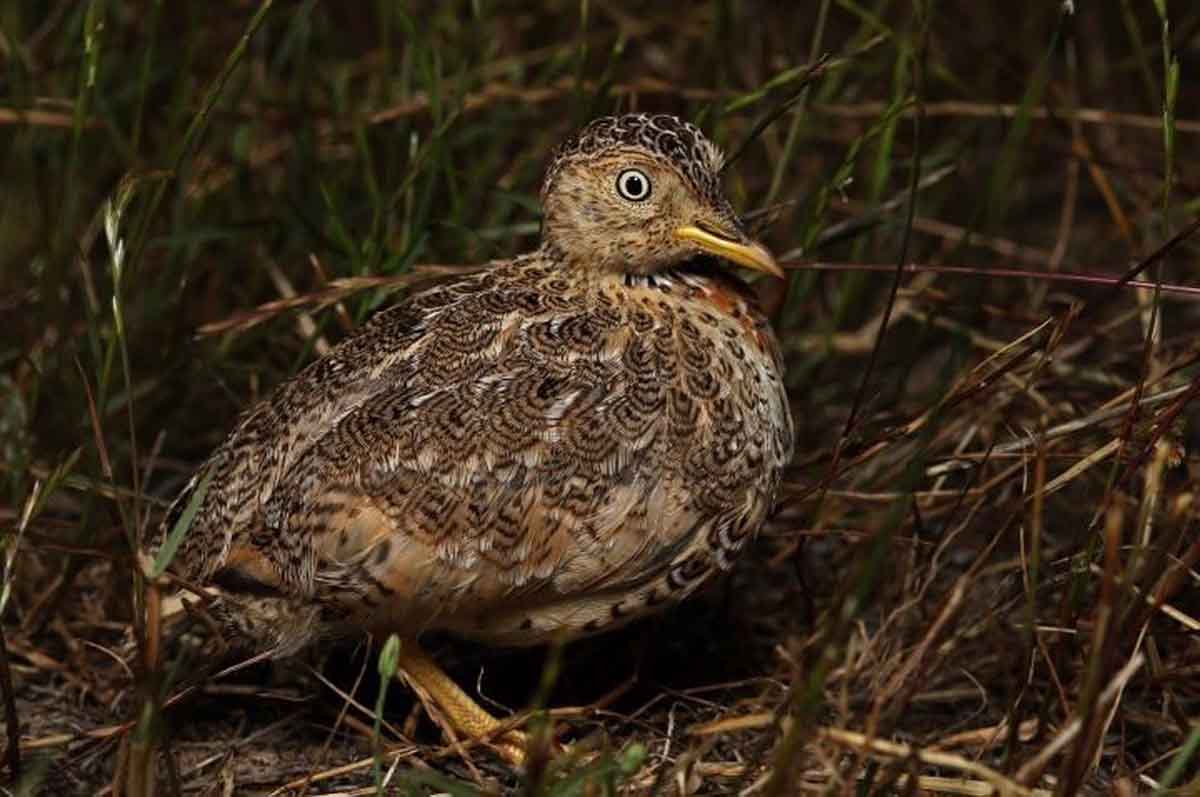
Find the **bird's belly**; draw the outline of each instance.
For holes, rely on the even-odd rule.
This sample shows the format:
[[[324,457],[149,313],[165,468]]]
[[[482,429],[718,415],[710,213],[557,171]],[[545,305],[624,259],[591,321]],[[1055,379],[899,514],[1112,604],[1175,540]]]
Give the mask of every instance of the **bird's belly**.
[[[489,567],[485,559],[468,562],[438,560],[430,551],[412,552],[406,578],[391,580],[386,595],[375,592],[372,599],[358,602],[355,623],[380,635],[393,632],[414,636],[426,631],[444,631],[493,645],[527,646],[609,631],[683,600],[718,572],[729,567],[745,540],[759,528],[769,507],[764,493],[757,485],[745,489],[733,512],[699,517],[684,507],[669,516],[649,517],[612,532],[605,541],[578,539],[548,576],[515,583],[511,570]]]

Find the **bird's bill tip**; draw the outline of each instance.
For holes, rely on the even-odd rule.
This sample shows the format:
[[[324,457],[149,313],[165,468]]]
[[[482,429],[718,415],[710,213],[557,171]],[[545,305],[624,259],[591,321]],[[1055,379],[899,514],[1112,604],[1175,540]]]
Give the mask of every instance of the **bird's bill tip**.
[[[731,261],[746,268],[767,273],[780,279],[786,275],[771,253],[762,245],[753,241],[743,242],[709,232],[697,226],[689,225],[680,227],[675,230],[675,237],[689,242],[706,252]]]

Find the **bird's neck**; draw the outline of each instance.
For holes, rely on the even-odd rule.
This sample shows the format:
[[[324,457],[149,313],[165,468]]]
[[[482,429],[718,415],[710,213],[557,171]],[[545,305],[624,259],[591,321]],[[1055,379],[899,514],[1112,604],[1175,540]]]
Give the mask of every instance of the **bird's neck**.
[[[710,313],[733,320],[744,329],[747,335],[763,351],[775,351],[770,325],[761,311],[755,293],[726,264],[709,257],[700,257],[681,263],[676,267],[645,274],[591,269],[566,263],[544,244],[541,248],[507,263],[504,268],[522,271],[540,281],[549,292],[569,292],[588,295],[608,306],[659,305],[664,301],[683,312]]]
[[[571,272],[573,277],[604,285],[619,282],[628,288],[649,288],[671,293],[691,294],[698,287],[711,288],[747,300],[752,304],[756,301],[754,293],[748,285],[736,275],[731,266],[708,256],[698,256],[665,268],[641,269],[636,264],[623,268],[615,265],[611,268],[596,267],[595,262],[574,262],[565,251],[551,240],[544,240],[532,259],[554,264]]]

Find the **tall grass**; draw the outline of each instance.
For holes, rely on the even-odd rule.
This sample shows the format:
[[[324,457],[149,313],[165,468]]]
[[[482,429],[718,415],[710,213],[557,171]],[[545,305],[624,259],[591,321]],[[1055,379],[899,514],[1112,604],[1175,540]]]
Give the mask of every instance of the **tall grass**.
[[[1195,53],[1200,11],[1185,3],[1005,4],[833,0],[797,5],[722,0],[684,5],[590,0],[237,4],[13,1],[0,7],[0,523],[5,547],[3,685],[13,788],[184,794],[210,776],[202,745],[225,741],[232,783],[285,785],[306,760],[307,793],[402,786],[414,793],[514,790],[555,795],[630,792],[874,793],[950,788],[937,779],[957,775],[1002,793],[1187,792],[1196,787],[1200,593],[1193,479],[1196,308],[1191,223],[1197,214]],[[160,568],[135,556],[168,502],[245,408],[413,284],[534,246],[540,173],[555,143],[594,114],[637,108],[671,111],[698,121],[733,155],[726,188],[793,271],[785,285],[758,285],[785,347],[799,448],[779,515],[725,588],[671,615],[646,653],[690,651],[600,706],[607,662],[637,641],[637,631],[568,648],[551,690],[502,657],[486,670],[516,705],[549,696],[551,723],[578,736],[602,727],[597,757],[565,756],[531,779],[438,755],[423,724],[372,716],[321,690],[303,722],[276,729],[269,696],[243,701],[189,691],[154,654],[118,664],[126,632],[144,648],[159,641],[146,612]],[[281,752],[277,772],[248,763],[266,747]],[[1093,285],[1136,272],[1150,287]],[[456,649],[470,678],[483,654]],[[555,716],[562,699],[588,707]]]

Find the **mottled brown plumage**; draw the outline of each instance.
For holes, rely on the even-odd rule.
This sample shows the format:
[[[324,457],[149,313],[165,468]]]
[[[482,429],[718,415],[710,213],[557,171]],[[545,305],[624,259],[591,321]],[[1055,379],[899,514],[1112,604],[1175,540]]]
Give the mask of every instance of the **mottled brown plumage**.
[[[315,637],[364,630],[416,639],[424,630],[444,630],[492,643],[522,645],[607,629],[679,600],[731,563],[771,510],[793,443],[776,338],[744,287],[712,253],[761,270],[778,271],[766,251],[749,240],[719,189],[720,153],[694,127],[669,116],[629,115],[595,121],[560,149],[543,183],[543,244],[538,250],[418,294],[387,310],[246,414],[177,501],[174,516],[205,473],[208,490],[172,568],[179,576],[220,592],[229,624],[278,654],[291,653]]]

